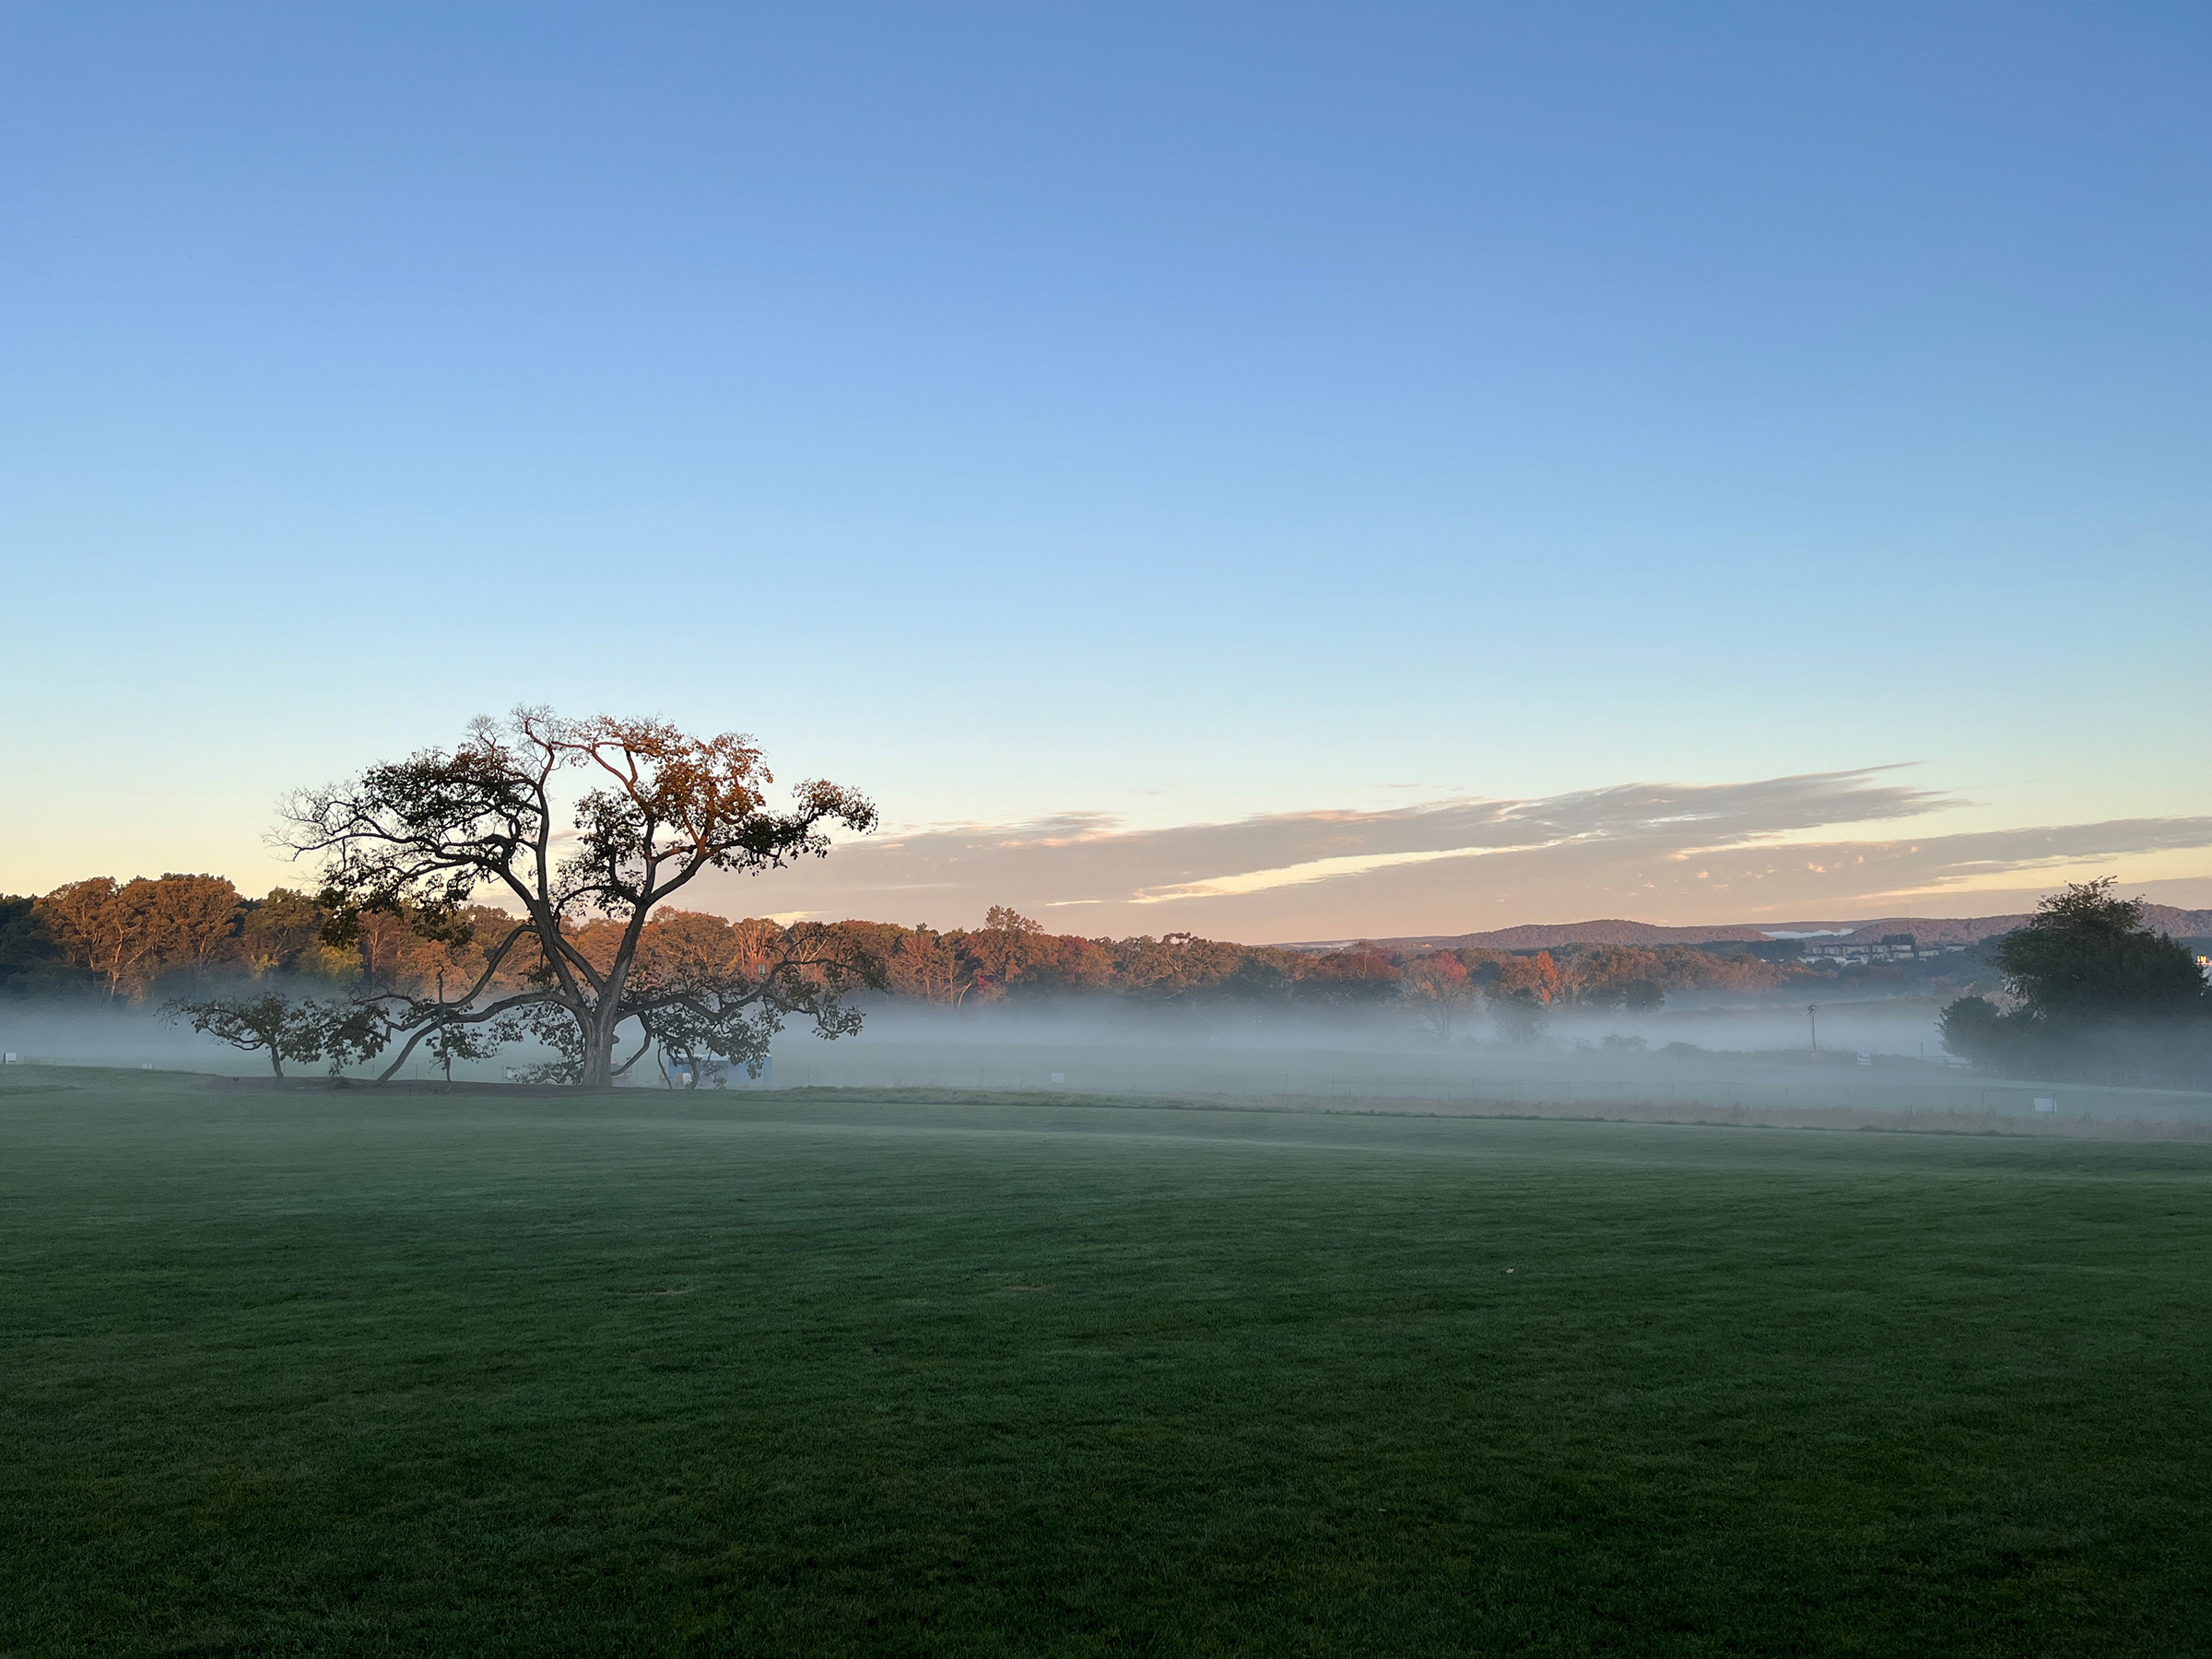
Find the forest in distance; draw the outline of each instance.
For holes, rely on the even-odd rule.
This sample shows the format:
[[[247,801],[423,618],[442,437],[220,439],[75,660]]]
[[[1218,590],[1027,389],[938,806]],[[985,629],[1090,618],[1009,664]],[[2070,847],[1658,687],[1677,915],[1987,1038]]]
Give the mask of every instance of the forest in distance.
[[[1527,949],[1361,943],[1324,949],[1246,945],[1176,934],[1114,938],[1053,933],[1006,907],[994,907],[982,927],[944,929],[858,920],[785,924],[661,906],[641,934],[641,961],[665,971],[699,967],[755,976],[799,935],[809,935],[871,971],[865,995],[950,1006],[1100,994],[1157,1002],[1223,999],[1286,1005],[1509,1006],[1647,1012],[1688,996],[1787,1002],[1804,995],[1938,994],[1993,982],[1984,952],[1974,950],[1928,961],[1840,965],[1800,960],[1797,942],[1636,946],[1575,944]],[[489,944],[514,918],[492,906],[472,907],[466,940],[425,938],[405,913],[362,913],[347,935],[331,937],[334,912],[312,893],[282,887],[251,899],[220,876],[171,874],[156,877],[81,879],[38,896],[0,897],[0,994],[56,995],[142,1006],[269,981],[341,992],[368,987],[423,994],[483,975]],[[537,967],[520,954],[491,971],[489,987],[526,984]],[[587,956],[619,930],[607,919],[568,924]]]

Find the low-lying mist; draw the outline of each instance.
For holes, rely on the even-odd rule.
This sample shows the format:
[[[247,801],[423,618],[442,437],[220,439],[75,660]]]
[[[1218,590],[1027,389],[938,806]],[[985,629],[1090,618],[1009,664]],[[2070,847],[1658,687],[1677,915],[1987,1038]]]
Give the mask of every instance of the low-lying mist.
[[[1164,1045],[1218,1051],[1341,1051],[1472,1060],[1571,1055],[1613,1040],[1655,1051],[1677,1043],[1714,1050],[1767,1051],[1819,1048],[1941,1060],[1936,1025],[1939,999],[1891,997],[1819,1006],[1818,1013],[1765,1006],[1675,1006],[1651,1012],[1562,1007],[1502,1024],[1478,1005],[1445,1018],[1431,1009],[1407,1010],[1392,1005],[1284,1006],[1216,999],[1154,1002],[1100,996],[1004,1002],[950,1009],[905,1000],[871,1006],[865,1030],[846,1044],[930,1043]]]
[[[1284,1009],[1224,1004],[1183,1005],[1095,995],[957,1007],[877,999],[860,1033],[827,1043],[804,1028],[784,1030],[759,1078],[730,1066],[697,1077],[649,1056],[623,1080],[626,1088],[783,1090],[812,1088],[914,1088],[1300,1101],[1363,1109],[1575,1111],[1597,1117],[1661,1109],[1678,1113],[1817,1113],[2212,1124],[2212,1095],[1990,1077],[1945,1055],[1936,1037],[1934,999],[1896,998],[1821,1006],[1816,1016],[1759,1006],[1710,1006],[1638,1013],[1569,1009],[1507,1026],[1477,1009],[1440,1030],[1394,1007]],[[158,1009],[64,999],[0,1002],[0,1046],[19,1065],[123,1065],[266,1077],[266,1062],[167,1021]],[[489,1061],[454,1063],[455,1082],[497,1083],[547,1054],[519,1044]],[[432,1056],[411,1059],[398,1083],[436,1083],[445,1073]],[[293,1067],[312,1079],[324,1068]]]

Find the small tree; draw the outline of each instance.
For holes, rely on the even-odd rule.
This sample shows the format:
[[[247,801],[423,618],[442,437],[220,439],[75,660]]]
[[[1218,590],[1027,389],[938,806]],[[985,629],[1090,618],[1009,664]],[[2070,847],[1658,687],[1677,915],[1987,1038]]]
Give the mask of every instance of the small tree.
[[[171,1023],[188,1022],[193,1030],[245,1051],[265,1053],[276,1077],[284,1077],[284,1062],[309,1063],[322,1058],[334,1024],[334,1009],[314,1001],[296,1001],[281,993],[273,992],[249,998],[168,1004],[162,1013]]]
[[[1971,994],[1958,998],[1943,1008],[1938,1017],[1937,1027],[1941,1044],[1947,1052],[1978,1065],[1995,1065],[2005,1057],[2007,1032],[2001,1010],[1986,997]]]

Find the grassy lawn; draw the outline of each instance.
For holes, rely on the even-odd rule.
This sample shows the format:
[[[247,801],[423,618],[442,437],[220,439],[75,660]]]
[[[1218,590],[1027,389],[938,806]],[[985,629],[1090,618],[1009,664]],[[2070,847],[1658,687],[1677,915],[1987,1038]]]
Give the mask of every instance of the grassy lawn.
[[[1972,1137],[769,1096],[548,1099],[218,1095],[164,1076],[34,1069],[0,1082],[0,1653],[2182,1653],[2212,1646],[2212,1147]]]

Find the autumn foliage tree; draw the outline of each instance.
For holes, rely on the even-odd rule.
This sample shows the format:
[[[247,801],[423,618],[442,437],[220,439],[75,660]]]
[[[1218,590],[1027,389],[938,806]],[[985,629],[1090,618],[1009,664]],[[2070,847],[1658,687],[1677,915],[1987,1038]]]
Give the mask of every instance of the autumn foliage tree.
[[[971,948],[980,959],[992,982],[1003,990],[1028,964],[1031,941],[1043,934],[1040,924],[1007,906],[994,905],[987,911],[984,928],[971,935]]]
[[[180,970],[204,971],[229,950],[241,908],[241,897],[228,878],[171,874],[154,880],[139,877],[123,884],[105,877],[68,883],[39,899],[34,909],[62,952],[91,971],[110,999],[138,999],[162,975]]]
[[[422,1043],[447,1052],[465,1032],[540,1040],[559,1054],[550,1073],[587,1086],[605,1086],[657,1041],[755,1065],[787,1014],[808,1014],[825,1036],[858,1026],[846,994],[875,972],[833,930],[782,929],[771,949],[641,954],[649,923],[663,903],[707,872],[758,874],[827,853],[831,826],[865,832],[877,819],[866,798],[826,782],[801,782],[784,809],[769,805],[771,776],[752,741],[731,734],[698,738],[658,720],[566,719],[542,709],[521,709],[503,722],[478,720],[453,750],[431,749],[290,798],[277,842],[320,866],[324,942],[360,952],[367,978],[354,1001],[375,1019],[389,1078]],[[426,996],[419,977],[378,970],[417,945],[477,952],[474,976]],[[476,906],[481,895],[503,900],[519,915]],[[618,1062],[617,1039],[626,1034],[635,1050]]]
[[[1464,963],[1451,954],[1440,952],[1415,959],[1403,968],[1398,989],[1417,1025],[1441,1042],[1452,1041],[1458,1021],[1480,1003],[1481,987]]]

